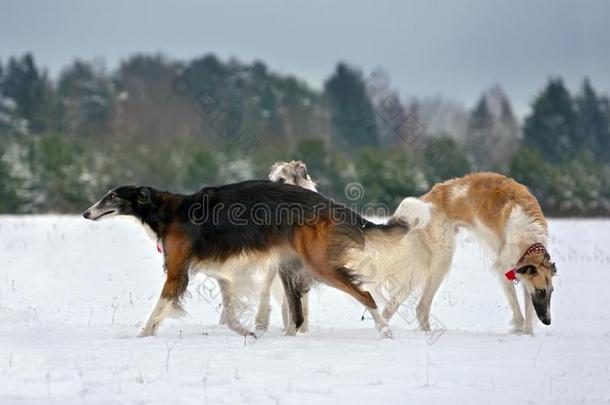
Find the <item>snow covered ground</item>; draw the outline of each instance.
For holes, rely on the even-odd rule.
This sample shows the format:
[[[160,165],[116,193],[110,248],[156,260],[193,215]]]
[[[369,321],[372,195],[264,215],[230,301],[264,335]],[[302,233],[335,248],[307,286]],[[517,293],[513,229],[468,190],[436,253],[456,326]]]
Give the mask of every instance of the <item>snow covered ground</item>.
[[[418,332],[407,308],[392,321],[394,340],[380,340],[370,319],[360,320],[363,309],[353,299],[323,286],[312,292],[311,333],[290,338],[282,335],[278,305],[274,303],[271,329],[253,343],[218,325],[218,312],[212,284],[201,279],[191,282],[187,318],[166,321],[157,337],[135,338],[159,294],[163,278],[160,256],[142,229],[132,222],[117,219],[94,223],[70,216],[0,217],[0,403],[98,403],[247,404],[388,403],[597,403],[610,401],[610,228],[610,220],[551,220],[551,252],[558,268],[552,305],[553,325],[547,328],[538,322],[536,337],[508,335],[509,312],[499,287],[487,268],[484,255],[468,235],[462,236],[451,274],[437,296],[433,311],[437,328],[433,336]]]

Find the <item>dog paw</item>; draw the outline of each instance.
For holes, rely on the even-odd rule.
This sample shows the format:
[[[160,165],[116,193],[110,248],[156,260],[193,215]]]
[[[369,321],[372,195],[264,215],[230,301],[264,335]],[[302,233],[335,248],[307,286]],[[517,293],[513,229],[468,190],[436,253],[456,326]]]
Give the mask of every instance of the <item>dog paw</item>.
[[[524,333],[523,327],[521,326],[512,326],[514,327],[510,328],[510,333],[512,334],[519,335],[523,335]]]
[[[393,334],[391,330],[388,326],[384,326],[379,329],[381,337],[385,339],[391,339],[393,338]]]
[[[258,337],[255,333],[251,332],[247,332],[249,333],[244,334],[244,346],[246,346],[250,344],[253,344],[256,340],[257,342]]]
[[[431,332],[432,330],[429,324],[430,323],[425,323],[427,324],[420,325],[420,329],[424,332]]]
[[[263,332],[268,330],[268,325],[261,324],[257,324],[255,328],[258,331],[263,331]]]
[[[523,335],[527,335],[533,337],[535,335],[533,329],[534,328],[525,328],[522,333]]]
[[[153,331],[145,329],[143,329],[137,336],[138,338],[142,338],[152,336],[154,335]]]

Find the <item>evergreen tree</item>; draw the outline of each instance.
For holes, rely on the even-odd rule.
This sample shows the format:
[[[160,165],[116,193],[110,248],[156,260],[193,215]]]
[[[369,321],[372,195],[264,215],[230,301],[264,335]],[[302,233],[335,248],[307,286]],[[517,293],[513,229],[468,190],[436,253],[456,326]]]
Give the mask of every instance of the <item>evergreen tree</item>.
[[[463,176],[471,171],[471,165],[467,154],[462,145],[459,145],[455,140],[448,136],[444,136],[437,139],[431,140],[424,149],[423,158],[423,164],[428,182],[431,185],[451,178]]]
[[[117,97],[113,114],[113,132],[121,136],[137,137],[144,138],[149,142],[155,142],[164,141],[170,137],[174,140],[179,139],[186,134],[200,134],[200,119],[189,104],[195,93],[194,89],[188,95],[176,91],[175,81],[179,76],[181,66],[174,62],[169,61],[160,54],[151,55],[137,54],[123,61],[115,75],[115,82]]]
[[[576,104],[578,116],[578,139],[575,140],[578,146],[588,149],[594,153],[596,157],[601,159],[610,160],[610,128],[609,117],[604,109],[604,101],[596,93],[587,78],[583,84],[582,92],[576,100]]]
[[[58,82],[57,95],[60,103],[61,119],[60,129],[64,132],[72,134],[76,133],[81,134],[103,133],[108,127],[112,101],[111,85],[100,69],[96,69],[92,64],[80,61],[76,61],[68,68],[61,73]]]
[[[571,97],[560,78],[550,79],[546,87],[535,100],[532,107],[532,113],[525,119],[524,128],[524,142],[525,146],[539,149],[542,153],[543,158],[548,162],[555,163],[560,163],[570,159],[574,154],[577,143],[577,115]]]
[[[379,139],[374,109],[367,93],[365,84],[361,73],[343,63],[339,63],[335,72],[325,83],[324,93],[330,107],[333,143],[340,147],[379,146]]]
[[[33,56],[29,53],[20,58],[10,58],[6,70],[2,84],[2,91],[5,97],[14,101],[18,118],[26,120],[28,130],[35,133],[39,133],[47,129],[50,116],[53,107],[53,103],[50,84],[47,78],[46,73],[40,72],[34,61]]]
[[[357,200],[349,202],[361,205],[368,203],[385,204],[389,207],[388,214],[396,207],[405,196],[422,194],[428,187],[423,174],[413,158],[403,151],[397,149],[390,151],[368,148],[362,148],[355,162],[358,179],[364,190],[364,195]]]
[[[517,181],[527,186],[534,195],[538,198],[541,203],[543,210],[551,212],[555,207],[555,203],[553,200],[553,196],[549,193],[551,174],[552,169],[544,160],[543,156],[540,150],[535,148],[522,148],[519,152],[514,155],[510,164],[509,175]]]

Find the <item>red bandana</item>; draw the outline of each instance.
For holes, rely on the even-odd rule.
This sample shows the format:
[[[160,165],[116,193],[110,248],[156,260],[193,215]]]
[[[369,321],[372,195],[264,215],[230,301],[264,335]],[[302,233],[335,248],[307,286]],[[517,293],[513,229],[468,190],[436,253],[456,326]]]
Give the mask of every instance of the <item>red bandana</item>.
[[[550,261],[550,256],[545,246],[541,243],[537,242],[530,246],[521,257],[517,263],[517,266],[528,256],[535,253],[543,253],[546,259]],[[511,281],[516,281],[517,279],[515,272],[516,270],[516,266],[506,272],[505,275],[506,278]]]

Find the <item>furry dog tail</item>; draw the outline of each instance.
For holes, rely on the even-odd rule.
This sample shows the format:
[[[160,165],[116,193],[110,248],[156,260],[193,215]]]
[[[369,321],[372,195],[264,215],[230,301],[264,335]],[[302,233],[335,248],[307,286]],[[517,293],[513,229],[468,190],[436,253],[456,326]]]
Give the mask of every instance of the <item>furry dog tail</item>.
[[[399,221],[403,221],[409,224],[410,228],[414,230],[427,226],[431,219],[431,205],[415,197],[406,197],[399,205],[392,217],[392,220]]]

